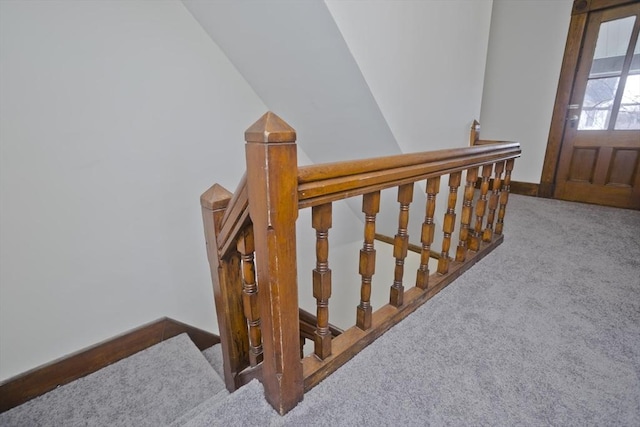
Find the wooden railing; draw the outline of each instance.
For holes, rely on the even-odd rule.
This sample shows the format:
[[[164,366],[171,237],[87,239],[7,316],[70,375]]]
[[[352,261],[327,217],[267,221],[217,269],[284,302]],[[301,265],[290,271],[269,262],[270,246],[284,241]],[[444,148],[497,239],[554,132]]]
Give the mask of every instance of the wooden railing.
[[[472,132],[472,147],[401,155],[372,159],[298,167],[294,130],[270,111],[245,132],[247,173],[233,194],[216,184],[201,196],[208,257],[210,263],[223,355],[226,386],[231,392],[255,377],[262,381],[267,399],[282,415],[303,399],[303,393],[313,387],[370,343],[429,299],[502,242],[504,221],[514,160],[521,153],[518,143],[479,143]],[[329,302],[332,290],[328,235],[332,225],[332,205],[339,200],[362,196],[364,238],[359,261],[360,302],[354,302],[354,325],[343,332],[329,323]],[[316,300],[316,316],[299,310],[296,251],[296,221],[299,209],[311,208],[312,226],[316,235],[316,266],[313,272],[313,295]],[[374,311],[371,301],[372,284],[376,263],[375,240],[393,245],[394,279],[389,292],[389,303]],[[398,233],[392,238],[376,234],[376,216],[380,210],[381,190],[398,187]],[[418,245],[409,242],[409,211],[415,184],[423,182],[426,187],[426,207]],[[441,251],[434,250],[436,201],[442,176],[448,176]],[[413,286],[405,288],[405,260],[410,250],[420,252],[420,263]],[[314,353],[301,359],[301,339],[314,337]],[[463,182],[465,178],[459,230],[456,235],[456,210],[458,190]],[[437,258],[437,271],[429,271],[429,258]],[[480,177],[480,190],[474,189]]]

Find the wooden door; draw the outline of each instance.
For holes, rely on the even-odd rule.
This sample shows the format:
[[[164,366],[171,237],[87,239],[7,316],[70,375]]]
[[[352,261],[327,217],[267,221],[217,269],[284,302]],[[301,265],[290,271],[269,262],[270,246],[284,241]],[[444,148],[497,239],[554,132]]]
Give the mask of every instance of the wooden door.
[[[584,33],[577,57],[573,85],[563,109],[564,128],[560,147],[553,197],[561,199],[628,208],[640,209],[640,45],[637,38],[640,28],[640,1],[629,4],[592,11],[584,19]]]

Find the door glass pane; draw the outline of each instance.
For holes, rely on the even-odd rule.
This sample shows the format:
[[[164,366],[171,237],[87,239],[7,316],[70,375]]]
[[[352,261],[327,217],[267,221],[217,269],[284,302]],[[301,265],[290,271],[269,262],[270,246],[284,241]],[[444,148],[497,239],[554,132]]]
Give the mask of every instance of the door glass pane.
[[[617,75],[620,75],[629,44],[635,20],[635,16],[629,16],[629,17],[602,23],[600,27],[593,60],[590,72],[589,78]]]
[[[608,77],[610,78],[591,79],[588,81],[583,102],[581,115],[578,127],[579,130],[603,130],[608,128],[609,121],[614,99],[618,85],[619,77]]]
[[[615,130],[640,130],[640,42],[637,42],[634,50],[634,54],[622,97],[621,103],[615,125]]]
[[[578,126],[578,130],[603,130],[609,128],[609,121],[624,62],[636,17],[631,16],[621,19],[605,22],[600,25],[593,59],[582,105],[582,109]],[[619,121],[621,127],[628,119],[616,120],[616,127]],[[629,104],[628,109],[633,113],[635,107]],[[633,91],[628,95],[633,98]],[[622,116],[628,116],[625,112]]]

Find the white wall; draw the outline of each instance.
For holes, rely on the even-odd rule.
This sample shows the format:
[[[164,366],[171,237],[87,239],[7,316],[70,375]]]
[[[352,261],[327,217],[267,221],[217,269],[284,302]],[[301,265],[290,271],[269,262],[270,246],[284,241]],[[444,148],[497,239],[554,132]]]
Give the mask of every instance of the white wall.
[[[250,0],[182,0],[185,5],[211,37],[221,48],[268,107],[295,128],[298,134],[298,143],[315,163],[397,154],[400,150],[335,22],[322,0],[291,1],[287,0],[254,1]]]
[[[526,182],[539,183],[541,175],[559,76],[570,19],[572,0],[494,0],[485,80],[480,121],[482,138],[513,140],[521,143],[523,154],[516,163],[512,179]]]
[[[0,380],[166,315],[210,331],[216,328],[212,294],[205,249],[198,196],[216,180],[233,191],[244,168],[243,131],[265,111],[266,107],[179,1],[5,1],[0,1],[0,187]]]
[[[400,1],[373,0],[365,2],[357,1],[325,0],[380,108],[403,152],[427,151],[441,148],[462,147],[468,145],[469,128],[473,120],[479,117],[480,111],[492,2],[488,0],[468,1],[464,0]]]
[[[407,153],[468,146],[470,124],[479,117],[480,113],[492,1],[439,0],[431,1],[408,0],[404,1],[371,0],[365,1],[324,0],[338,26],[402,152]],[[397,205],[395,192],[384,192],[381,204],[389,207],[378,215],[377,226],[384,234],[395,235],[397,228]],[[417,185],[410,213],[410,241],[419,244],[419,227],[424,218],[424,185]],[[439,200],[436,221],[439,225],[447,203]],[[446,193],[447,180],[443,179],[441,193]],[[441,241],[442,233],[436,233],[436,245]]]

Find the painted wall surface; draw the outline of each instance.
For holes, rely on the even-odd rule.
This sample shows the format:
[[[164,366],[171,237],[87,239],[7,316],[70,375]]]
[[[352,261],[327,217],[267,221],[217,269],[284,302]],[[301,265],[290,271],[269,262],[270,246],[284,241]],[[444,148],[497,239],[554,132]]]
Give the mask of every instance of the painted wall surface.
[[[0,229],[0,380],[166,315],[207,330],[217,329],[198,196],[216,181],[233,191],[244,169],[243,131],[267,110],[263,103],[179,1],[0,1]]]
[[[298,143],[314,163],[318,163],[397,154],[400,150],[333,18],[322,0],[293,1],[283,0],[256,1],[244,0],[183,0],[184,4],[248,82],[268,107],[295,128],[298,134]]]
[[[488,0],[469,1],[461,0],[411,1],[395,1],[376,0],[364,2],[358,1],[325,0],[382,112],[403,152],[411,152],[467,146],[470,123],[479,117],[480,111],[492,2]]]
[[[434,1],[395,1],[375,0],[363,2],[359,1],[325,0],[327,5],[338,26],[402,152],[407,153],[466,146],[469,139],[469,129],[473,120],[479,118],[481,104],[491,11],[491,1],[438,0]],[[410,216],[410,230],[419,230],[424,217],[425,196],[423,183],[416,185]],[[383,234],[394,235],[397,229],[397,210],[387,208],[378,215],[377,226]],[[382,194],[382,206],[397,206],[395,192],[387,191]],[[436,222],[438,228],[447,203],[438,202]],[[447,193],[447,179],[441,181],[441,193]],[[410,241],[419,245],[419,234],[415,231]],[[442,233],[436,233],[436,245],[440,244]]]
[[[482,100],[483,136],[524,140],[505,129],[502,109],[487,92],[509,95],[511,76],[500,74],[510,61],[520,44],[501,38],[522,39],[534,54],[548,34],[518,34],[532,16],[555,28],[568,21],[553,14],[568,2],[494,2],[501,7],[493,16],[497,29],[489,35],[492,0],[272,2],[267,3],[183,1],[7,1],[0,1],[0,380],[166,315],[214,332],[216,325],[198,198],[215,181],[232,191],[244,169],[243,131],[270,107],[297,129],[301,164],[467,145],[471,120],[479,117]],[[362,237],[360,200],[335,205],[330,262],[337,278],[342,266],[355,281],[354,293],[358,293],[357,256]],[[391,208],[379,216],[379,231],[392,236],[396,232],[398,212],[394,194],[385,194],[383,203]],[[299,253],[312,253],[315,238],[306,209],[298,222]],[[411,221],[413,229],[424,219],[424,192],[417,187]],[[389,268],[377,270],[382,290],[387,290],[394,260],[389,256]],[[301,283],[308,282],[314,259],[307,257],[298,270]],[[314,301],[307,286],[300,297],[312,310]],[[520,90],[538,78],[535,67]],[[546,13],[538,12],[530,3],[542,4]],[[512,19],[523,21],[516,26],[503,22]],[[547,89],[554,96],[557,79]]]
[[[481,114],[481,137],[488,139],[502,139],[520,142],[522,147],[522,158],[517,161],[512,178],[518,181],[539,183],[541,176],[551,119],[570,18],[572,0],[494,0]]]

